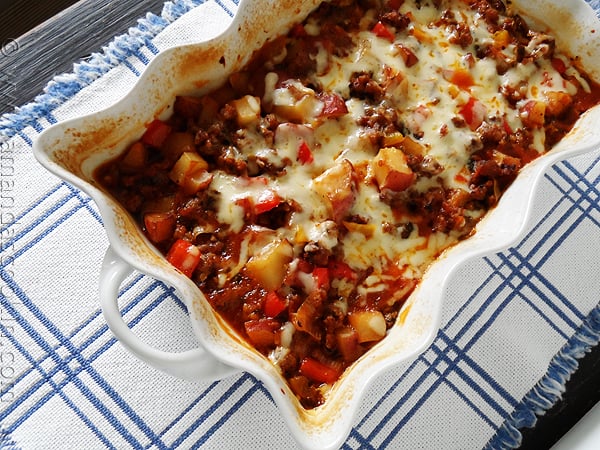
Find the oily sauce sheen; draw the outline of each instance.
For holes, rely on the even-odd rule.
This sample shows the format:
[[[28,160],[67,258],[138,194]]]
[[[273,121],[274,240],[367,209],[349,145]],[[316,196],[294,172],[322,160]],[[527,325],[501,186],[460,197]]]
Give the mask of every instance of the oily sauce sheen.
[[[361,1],[337,0],[324,3],[303,22],[294,25],[287,35],[266,42],[244,69],[231,75],[221,88],[204,96],[177,96],[172,117],[151,122],[141,139],[96,172],[97,179],[135,218],[146,235],[175,267],[191,278],[204,293],[213,307],[239,334],[277,366],[304,408],[313,408],[323,403],[330,387],[351,364],[383,338],[429,265],[448,247],[471,235],[477,222],[493,207],[524,165],[551,149],[572,127],[582,113],[599,102],[599,87],[578,66],[577,59],[559,51],[549,30],[534,30],[500,1],[416,0]]]

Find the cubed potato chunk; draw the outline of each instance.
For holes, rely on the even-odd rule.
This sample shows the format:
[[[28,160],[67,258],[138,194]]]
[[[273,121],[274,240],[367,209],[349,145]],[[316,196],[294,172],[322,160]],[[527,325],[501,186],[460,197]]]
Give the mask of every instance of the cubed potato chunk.
[[[249,95],[246,95],[238,99],[231,101],[237,113],[237,122],[240,127],[243,127],[258,121],[261,113],[261,107],[260,98]]]
[[[343,221],[344,227],[349,231],[363,234],[367,239],[371,238],[374,234],[376,229],[375,225],[371,223],[367,223],[365,224],[347,221]]]
[[[547,103],[545,111],[545,116],[550,117],[558,117],[570,107],[573,101],[573,97],[566,92],[556,91],[545,92]]]
[[[157,243],[163,242],[172,237],[176,223],[176,219],[174,215],[168,212],[152,212],[150,213],[146,213],[143,218],[146,231],[149,238],[152,242]]]
[[[321,114],[324,104],[316,96],[314,91],[297,82],[289,81],[282,87],[275,89],[272,96],[272,104],[273,112],[284,119],[298,123],[310,123],[313,119]]]
[[[402,151],[406,155],[421,156],[425,156],[426,151],[424,146],[407,135],[402,141],[395,145],[390,146],[396,147]]]
[[[347,326],[342,328],[341,328],[336,331],[336,340],[338,348],[343,357],[347,361],[353,361],[360,355],[361,351],[358,340],[358,333],[353,327]]]
[[[143,167],[146,163],[148,155],[148,151],[146,147],[143,143],[138,141],[133,144],[128,150],[124,156],[122,162],[124,169],[139,169]]]
[[[354,168],[350,161],[344,159],[339,163],[328,169],[313,180],[313,189],[327,201],[334,221],[339,223],[344,218],[355,202],[356,196],[356,176]]]
[[[539,128],[543,126],[545,121],[546,105],[545,103],[540,101],[534,100],[530,100],[522,106],[519,110],[519,114],[524,126],[531,128]]]
[[[306,123],[311,122],[313,118],[320,114],[323,106],[321,102],[313,96],[307,95],[292,103],[284,104],[273,104],[273,112],[284,119],[298,123]]]
[[[177,184],[182,187],[183,191],[187,194],[193,194],[204,188],[208,187],[212,179],[211,174],[207,172],[208,164],[201,156],[194,152],[184,152],[177,161],[170,172],[169,177]]]
[[[250,258],[246,265],[246,273],[260,284],[266,291],[273,291],[279,288],[283,282],[287,270],[288,264],[292,261],[293,255],[293,250],[292,246],[286,239],[270,242],[260,253],[256,254]]]
[[[357,332],[357,338],[359,343],[369,342],[381,340],[385,336],[387,328],[384,316],[380,311],[361,311],[352,313],[347,317],[351,325]]]
[[[372,169],[375,178],[381,191],[385,190],[389,190],[398,192],[407,189],[415,180],[416,176],[407,164],[407,160],[405,154],[400,150],[394,147],[383,147],[378,153],[372,163]]]

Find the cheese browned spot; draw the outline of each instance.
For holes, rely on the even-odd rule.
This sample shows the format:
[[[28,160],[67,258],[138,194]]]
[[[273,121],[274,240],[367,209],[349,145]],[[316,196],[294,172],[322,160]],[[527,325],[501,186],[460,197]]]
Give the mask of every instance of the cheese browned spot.
[[[177,97],[173,115],[163,127],[156,123],[122,157],[100,169],[98,178],[142,224],[157,247],[166,253],[181,239],[198,249],[190,254],[200,261],[191,276],[213,306],[233,327],[278,367],[305,408],[321,405],[331,384],[394,325],[400,308],[430,265],[444,249],[469,236],[480,218],[494,205],[525,164],[547,151],[568,132],[581,113],[599,101],[599,87],[574,62],[571,56],[559,51],[549,30],[534,30],[500,2],[447,0],[390,2],[341,0],[324,3],[302,23],[294,25],[288,35],[269,41],[242,71],[232,74],[225,86],[202,97]],[[158,131],[171,130],[163,142]],[[168,256],[176,266],[179,258]]]

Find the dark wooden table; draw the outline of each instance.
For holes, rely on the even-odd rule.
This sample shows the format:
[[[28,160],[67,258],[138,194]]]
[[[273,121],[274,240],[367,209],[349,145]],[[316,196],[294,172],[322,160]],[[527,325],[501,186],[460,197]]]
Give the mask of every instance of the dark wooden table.
[[[149,12],[160,14],[163,7],[163,0],[132,1],[128,0],[113,1],[109,0],[54,0],[48,3],[37,0],[0,0],[1,11],[0,20],[0,114],[11,112],[16,107],[33,101],[52,77],[57,74],[71,72],[74,63],[99,50],[116,36],[127,32],[129,28],[136,25],[136,20]],[[580,367],[568,383],[564,396],[546,415],[540,418],[535,428],[522,430],[524,438],[521,448],[527,450],[548,449],[557,441],[587,412],[600,400],[600,345],[580,360]]]
[[[74,62],[79,61],[94,52],[98,52],[116,36],[127,32],[130,27],[136,26],[136,21],[148,12],[160,14],[163,8],[164,0],[145,0],[141,1],[117,0],[52,0],[47,2],[39,0],[0,0],[1,12],[0,20],[0,114],[12,111],[16,106],[20,106],[33,100],[53,76],[63,73],[72,72]]]

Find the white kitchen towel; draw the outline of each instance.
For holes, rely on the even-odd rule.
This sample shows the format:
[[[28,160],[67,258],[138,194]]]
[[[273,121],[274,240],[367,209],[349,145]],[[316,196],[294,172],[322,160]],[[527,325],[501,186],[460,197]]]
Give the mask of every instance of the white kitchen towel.
[[[177,380],[145,365],[129,354],[110,333],[98,307],[98,280],[101,263],[108,244],[96,206],[87,195],[49,174],[34,159],[30,149],[35,138],[51,124],[108,106],[126,93],[147,65],[160,51],[173,45],[211,37],[223,30],[237,11],[237,3],[229,0],[182,0],[166,3],[161,16],[149,14],[84,62],[75,65],[73,72],[56,77],[34,102],[0,118],[1,181],[0,340],[0,448],[28,449],[293,449],[297,447],[263,384],[244,372],[213,383]],[[529,426],[560,397],[566,380],[577,368],[577,359],[599,342],[600,328],[598,260],[600,253],[600,149],[550,167],[537,190],[526,232],[516,246],[468,262],[453,274],[444,304],[442,325],[431,346],[415,360],[384,372],[369,388],[344,449],[450,449],[513,448],[520,444],[520,427]],[[145,342],[173,352],[195,347],[195,340],[183,305],[171,288],[142,274],[134,274],[123,283],[120,304],[125,320]],[[590,1],[596,11],[600,10],[599,1]]]

